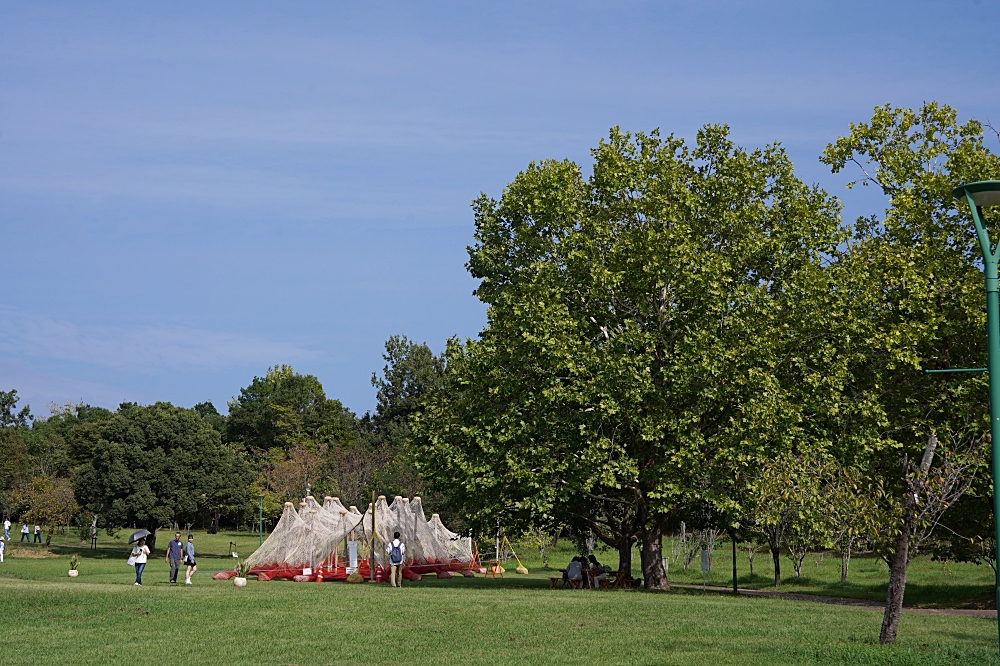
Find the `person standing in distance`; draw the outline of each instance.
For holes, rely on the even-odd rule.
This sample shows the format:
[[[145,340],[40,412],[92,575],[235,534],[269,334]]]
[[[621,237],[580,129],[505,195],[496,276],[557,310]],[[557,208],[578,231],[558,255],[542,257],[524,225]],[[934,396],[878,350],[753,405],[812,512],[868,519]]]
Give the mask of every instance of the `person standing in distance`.
[[[168,542],[167,551],[164,558],[170,567],[169,582],[176,583],[179,568],[182,557],[182,553],[183,545],[180,532],[175,532],[174,539]]]
[[[22,523],[21,534],[21,542],[24,542],[26,539],[30,544],[31,540],[30,535],[30,531],[27,523]]]
[[[9,519],[5,518],[3,525],[3,536],[5,540],[10,540],[10,531],[11,523]]]
[[[197,570],[195,558],[195,550],[193,542],[193,534],[189,534],[185,552],[186,576],[185,584],[192,585],[191,577]]]
[[[401,573],[403,561],[403,556],[406,550],[405,545],[400,539],[400,532],[394,532],[393,539],[386,547],[386,552],[389,556],[390,566],[390,582],[392,587],[401,587]]]
[[[34,527],[34,543],[42,543],[41,534],[41,528],[37,523]]]
[[[147,557],[151,552],[148,546],[145,545],[145,538],[140,538],[133,549],[131,555],[132,556],[136,572],[136,578],[134,586],[142,586],[142,574],[147,562]]]

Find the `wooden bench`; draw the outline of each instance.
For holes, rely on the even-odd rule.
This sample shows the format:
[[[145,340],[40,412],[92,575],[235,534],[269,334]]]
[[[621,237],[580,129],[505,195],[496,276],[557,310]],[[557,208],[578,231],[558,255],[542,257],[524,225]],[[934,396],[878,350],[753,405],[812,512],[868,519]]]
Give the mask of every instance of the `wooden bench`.
[[[630,590],[633,589],[633,580],[630,574],[619,571],[610,575],[614,576],[614,580],[611,585],[611,589],[626,589]]]

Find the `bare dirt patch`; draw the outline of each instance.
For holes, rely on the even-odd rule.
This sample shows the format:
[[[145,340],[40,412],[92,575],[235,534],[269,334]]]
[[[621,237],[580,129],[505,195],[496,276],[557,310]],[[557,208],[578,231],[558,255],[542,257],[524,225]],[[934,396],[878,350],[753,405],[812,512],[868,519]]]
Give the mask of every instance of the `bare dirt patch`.
[[[6,557],[32,559],[39,559],[53,557],[59,557],[59,555],[48,550],[34,549],[26,549],[17,548],[7,551]]]

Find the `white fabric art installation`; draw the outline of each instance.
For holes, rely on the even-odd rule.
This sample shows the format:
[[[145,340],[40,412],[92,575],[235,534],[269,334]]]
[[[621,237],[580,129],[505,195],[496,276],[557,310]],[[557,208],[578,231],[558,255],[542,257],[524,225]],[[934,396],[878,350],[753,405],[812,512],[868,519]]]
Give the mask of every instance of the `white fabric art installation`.
[[[355,507],[345,508],[338,498],[326,497],[322,506],[310,495],[297,507],[286,501],[281,518],[267,539],[246,561],[252,572],[273,576],[300,578],[322,576],[325,570],[328,579],[342,578],[348,552],[347,541],[355,541],[358,552],[364,563],[358,570],[366,569],[372,538],[372,506],[363,514]],[[398,531],[405,546],[404,567],[408,574],[467,570],[476,566],[471,540],[448,530],[435,513],[429,522],[425,516],[420,497],[410,499],[396,496],[390,505],[381,495],[375,505],[375,560],[377,569],[387,569],[389,560],[384,547]]]

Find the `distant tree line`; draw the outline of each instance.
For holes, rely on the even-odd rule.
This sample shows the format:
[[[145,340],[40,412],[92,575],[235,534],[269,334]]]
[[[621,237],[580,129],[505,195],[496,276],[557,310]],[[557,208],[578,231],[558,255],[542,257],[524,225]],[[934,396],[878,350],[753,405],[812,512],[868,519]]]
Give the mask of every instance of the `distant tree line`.
[[[426,489],[405,449],[409,416],[421,408],[421,395],[442,381],[444,362],[426,346],[396,335],[386,342],[384,370],[371,378],[378,391],[377,409],[359,418],[337,400],[328,398],[316,376],[299,374],[285,364],[269,369],[263,377],[257,377],[231,401],[224,416],[208,401],[187,409],[162,402],[149,405],[123,403],[115,411],[83,404],[51,405],[48,417],[33,418],[28,407],[19,408],[16,390],[0,392],[0,509],[6,517],[43,525],[49,541],[56,529],[75,529],[88,540],[94,523],[114,534],[117,529],[200,526],[216,532],[223,525],[257,528],[261,495],[266,528],[280,516],[284,501],[300,501],[308,486],[315,495],[338,495],[345,504],[365,509],[373,493],[416,495]]]

